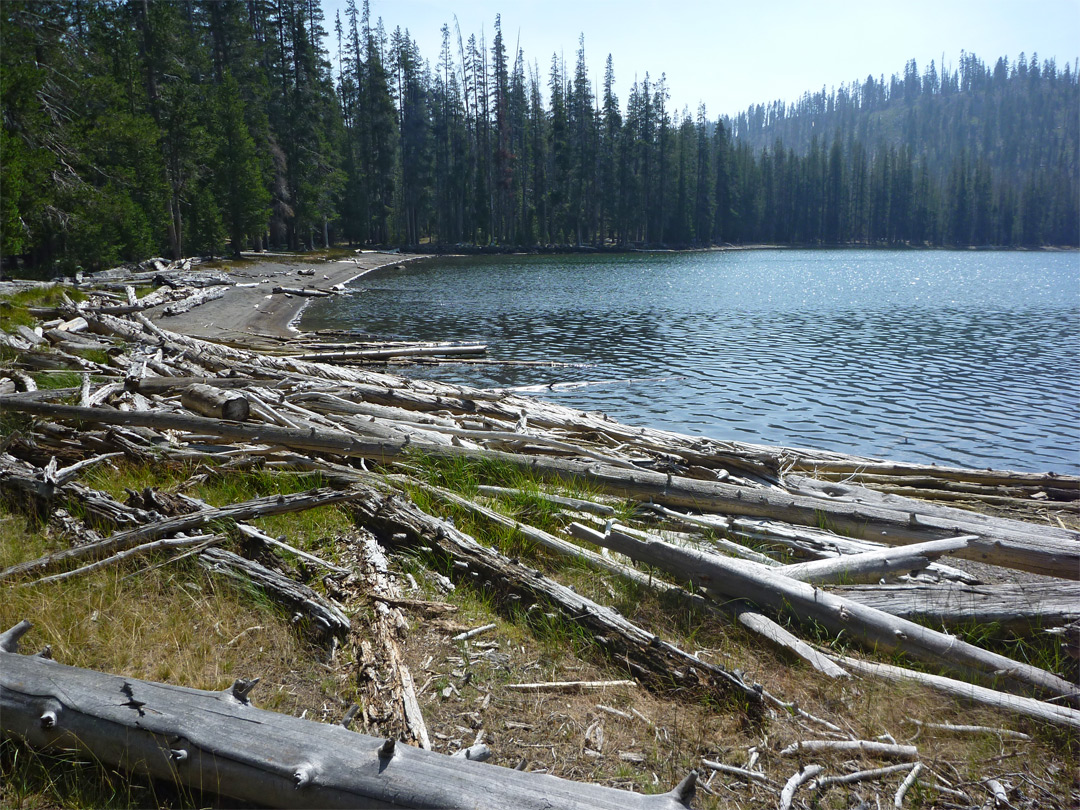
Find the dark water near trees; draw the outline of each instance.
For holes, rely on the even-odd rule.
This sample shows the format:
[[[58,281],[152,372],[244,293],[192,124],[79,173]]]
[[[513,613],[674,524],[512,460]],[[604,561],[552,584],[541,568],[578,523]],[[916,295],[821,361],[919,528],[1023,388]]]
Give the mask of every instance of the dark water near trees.
[[[488,257],[424,261],[358,279],[354,295],[316,302],[305,314],[303,328],[335,327],[409,339],[484,341],[495,358],[560,360],[581,365],[565,368],[454,365],[414,369],[411,374],[490,387],[535,386],[536,394],[581,409],[602,411],[620,420],[700,435],[774,444],[810,446],[924,463],[1080,473],[1080,253],[824,250],[765,250],[700,253]]]

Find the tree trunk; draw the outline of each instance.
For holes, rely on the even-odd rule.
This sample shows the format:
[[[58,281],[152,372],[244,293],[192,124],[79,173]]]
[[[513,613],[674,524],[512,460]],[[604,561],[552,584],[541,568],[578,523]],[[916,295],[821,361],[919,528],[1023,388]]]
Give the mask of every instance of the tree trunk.
[[[30,626],[25,621],[0,637],[0,731],[40,748],[81,749],[108,767],[132,768],[150,776],[262,806],[295,808],[418,807],[542,810],[553,807],[571,810],[676,810],[688,807],[696,781],[695,771],[670,793],[650,796],[489,765],[462,757],[451,757],[351,732],[337,724],[322,724],[254,708],[246,698],[255,681],[237,681],[230,689],[212,692],[121,677],[68,666],[39,657],[16,654],[18,639]]]

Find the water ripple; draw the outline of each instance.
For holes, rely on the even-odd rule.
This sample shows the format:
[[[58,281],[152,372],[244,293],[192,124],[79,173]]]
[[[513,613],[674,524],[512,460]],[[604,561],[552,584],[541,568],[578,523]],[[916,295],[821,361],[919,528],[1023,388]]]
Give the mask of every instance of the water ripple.
[[[418,263],[386,276],[360,279],[365,294],[318,301],[305,315],[304,328],[331,326],[411,339],[476,340],[488,343],[495,358],[569,361],[589,366],[578,368],[423,366],[410,373],[490,387],[531,387],[538,395],[628,421],[714,437],[808,446],[937,463],[1080,473],[1080,263],[1076,254],[852,251],[757,251],[749,252],[581,257],[514,257]]]

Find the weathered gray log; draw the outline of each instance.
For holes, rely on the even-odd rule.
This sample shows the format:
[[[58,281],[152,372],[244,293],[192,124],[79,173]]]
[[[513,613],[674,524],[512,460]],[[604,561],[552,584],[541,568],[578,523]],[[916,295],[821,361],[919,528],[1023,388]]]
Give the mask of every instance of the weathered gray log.
[[[638,677],[660,691],[675,687],[720,696],[734,692],[757,704],[760,696],[733,673],[717,665],[699,659],[635,625],[612,608],[601,605],[550,579],[540,572],[483,545],[447,522],[423,513],[412,502],[370,489],[352,500],[352,508],[359,523],[375,533],[383,544],[434,547],[464,567],[455,566],[454,574],[491,593],[500,609],[520,603],[538,601],[560,611],[565,618],[588,631],[615,663],[627,666]]]
[[[1080,583],[1048,580],[1032,583],[1005,583],[989,585],[967,585],[963,583],[871,585],[828,588],[830,592],[895,615],[910,619],[922,617],[947,626],[993,623],[1021,630],[1034,626],[1043,628],[1064,625],[1080,619]]]
[[[840,656],[835,660],[852,671],[896,681],[911,681],[925,685],[952,696],[984,705],[1034,718],[1041,721],[1080,730],[1080,711],[1033,698],[1005,693],[982,686],[938,675],[920,672],[891,665],[865,661],[847,656]]]
[[[351,629],[350,621],[341,610],[324,597],[307,586],[256,562],[219,548],[209,548],[197,555],[199,562],[210,571],[256,586],[274,601],[284,606],[291,614],[295,624],[305,620],[321,636],[342,636]]]
[[[367,694],[366,706],[389,702],[394,726],[422,749],[430,750],[431,744],[411,673],[398,643],[398,637],[406,635],[408,623],[400,609],[391,604],[391,600],[400,599],[402,595],[395,579],[390,575],[388,559],[374,536],[367,532],[362,532],[353,544],[358,553],[358,569],[369,593],[376,598],[373,608],[374,618],[364,635],[370,634],[383,651],[371,662],[360,660],[360,664],[365,670],[369,666],[384,670],[385,677],[360,677],[360,687]],[[359,644],[362,652],[367,638]],[[365,719],[369,712],[365,709]],[[387,731],[384,723],[382,731]]]
[[[165,307],[162,312],[161,316],[173,316],[185,313],[198,306],[223,297],[230,287],[226,286],[212,286],[203,289],[183,299]]]
[[[322,488],[287,496],[273,495],[219,508],[210,508],[157,521],[115,534],[97,543],[64,550],[37,559],[14,565],[0,572],[0,582],[30,573],[43,574],[74,560],[97,559],[130,548],[155,538],[178,532],[201,528],[216,520],[247,520],[257,517],[299,511],[349,500],[355,493]]]
[[[292,359],[315,362],[328,362],[358,360],[378,361],[399,358],[445,356],[463,356],[483,354],[488,350],[486,344],[461,344],[459,345],[410,346],[347,350],[288,355]]]
[[[643,541],[620,532],[610,531],[595,540],[601,545],[690,581],[717,596],[741,598],[772,610],[788,613],[803,621],[814,620],[834,632],[843,632],[849,636],[884,649],[901,649],[925,660],[965,672],[974,671],[998,677],[1015,687],[1021,685],[1076,701],[1076,686],[1042,669],[979,648],[954,637],[922,626],[778,574],[777,570],[748,561],[715,555],[673,545],[658,539]]]
[[[954,510],[943,516],[922,516],[918,502],[897,499],[886,506],[833,500],[823,496],[805,496],[677,477],[645,470],[631,471],[603,464],[438,445],[421,445],[400,439],[362,440],[348,433],[329,431],[302,431],[271,426],[252,426],[174,414],[124,413],[30,401],[14,397],[0,397],[0,407],[63,419],[120,424],[132,424],[218,435],[226,438],[268,442],[294,448],[383,460],[397,459],[411,446],[435,456],[501,460],[539,475],[583,481],[612,494],[687,508],[705,508],[732,514],[771,517],[802,525],[817,526],[823,516],[835,529],[897,545],[967,533],[980,535],[963,552],[963,557],[1043,574],[1080,579],[1080,533]]]
[[[968,543],[977,538],[970,535],[879,550],[783,566],[776,569],[776,573],[813,584],[852,583],[875,582],[885,575],[899,572],[906,573],[925,569],[930,563],[944,554],[957,552],[967,547]]]
[[[246,397],[241,393],[230,393],[208,385],[194,384],[184,388],[181,395],[181,404],[187,409],[206,417],[236,421],[246,421],[249,415],[250,406]]]
[[[253,681],[240,681],[220,692],[204,691],[100,673],[16,653],[18,639],[29,627],[25,622],[0,637],[0,728],[5,736],[17,737],[38,748],[83,749],[104,765],[136,770],[157,778],[263,806],[327,808],[388,807],[548,810],[554,806],[568,810],[675,810],[688,807],[696,785],[695,771],[669,794],[643,795],[455,758],[351,732],[337,724],[322,724],[257,709],[247,701]]]
[[[776,623],[762,614],[747,610],[738,612],[738,621],[746,628],[789,650],[805,660],[815,669],[832,678],[845,678],[850,676],[845,670]]]

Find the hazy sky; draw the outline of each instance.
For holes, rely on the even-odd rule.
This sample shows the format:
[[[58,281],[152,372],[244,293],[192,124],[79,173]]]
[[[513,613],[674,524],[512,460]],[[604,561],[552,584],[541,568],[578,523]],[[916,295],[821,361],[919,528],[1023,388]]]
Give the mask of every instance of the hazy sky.
[[[572,72],[580,33],[584,33],[587,63],[596,88],[601,88],[606,56],[613,56],[617,93],[624,110],[630,86],[648,71],[654,80],[666,72],[673,111],[705,102],[709,117],[736,113],[755,103],[796,100],[806,90],[830,89],[846,82],[902,72],[906,60],[915,58],[921,72],[933,61],[955,67],[962,49],[989,63],[1004,55],[1013,60],[1022,52],[1056,59],[1059,69],[1080,56],[1080,0],[906,0],[888,3],[872,0],[665,0],[371,0],[372,21],[381,16],[389,33],[397,26],[408,29],[425,59],[435,64],[441,48],[440,25],[449,23],[456,60],[455,16],[464,39],[482,32],[490,49],[495,16],[499,12],[511,60],[518,42],[528,63],[537,61],[546,84],[552,53],[561,53]],[[332,32],[335,10],[344,10],[345,0],[323,0],[328,30]],[[330,50],[337,50],[331,33]]]

